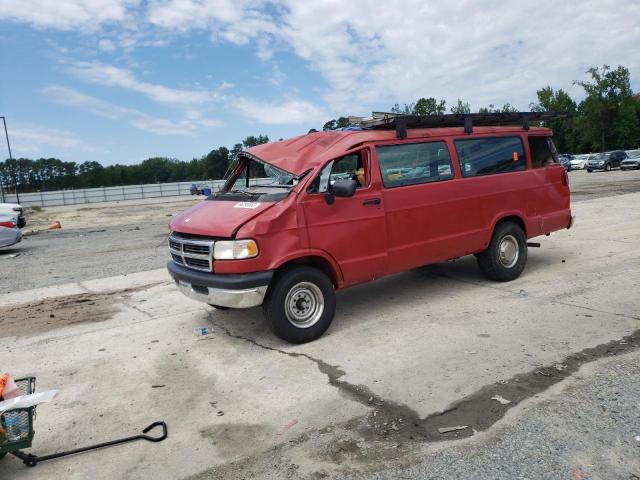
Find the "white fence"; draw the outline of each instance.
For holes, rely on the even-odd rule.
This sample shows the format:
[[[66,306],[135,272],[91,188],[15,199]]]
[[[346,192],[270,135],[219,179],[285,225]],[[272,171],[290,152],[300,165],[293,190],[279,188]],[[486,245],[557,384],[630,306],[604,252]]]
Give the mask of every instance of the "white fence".
[[[27,193],[19,193],[19,202],[15,194],[5,194],[4,203],[20,203],[24,207],[38,206],[43,207],[94,203],[129,200],[190,195],[190,186],[195,183],[200,189],[206,187],[211,188],[212,192],[219,190],[224,183],[223,179],[215,181],[181,182],[172,183],[133,185],[118,187],[111,187]],[[270,181],[270,179],[255,179],[251,183],[262,184]]]

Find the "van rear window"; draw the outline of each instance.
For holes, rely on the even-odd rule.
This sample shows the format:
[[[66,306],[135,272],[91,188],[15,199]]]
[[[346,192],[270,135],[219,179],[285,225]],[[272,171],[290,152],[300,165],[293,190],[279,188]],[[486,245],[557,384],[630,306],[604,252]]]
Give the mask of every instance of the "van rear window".
[[[445,143],[441,141],[434,142],[380,146],[376,147],[377,154],[384,186],[388,188],[444,180],[453,178],[453,174],[450,155]]]
[[[459,158],[461,170],[464,177],[478,176],[525,170],[527,166],[523,144],[520,137],[490,137],[488,138],[478,138],[455,140],[455,146]]]

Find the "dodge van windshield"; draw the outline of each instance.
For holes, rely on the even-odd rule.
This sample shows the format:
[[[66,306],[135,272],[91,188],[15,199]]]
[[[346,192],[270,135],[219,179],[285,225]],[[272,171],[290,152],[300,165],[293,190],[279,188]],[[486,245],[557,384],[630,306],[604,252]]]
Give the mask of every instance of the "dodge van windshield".
[[[418,117],[391,115],[361,121],[360,127],[339,131],[315,132],[281,141],[255,146],[241,153],[231,168],[223,189],[170,220],[169,250],[171,261],[166,265],[178,288],[189,297],[220,309],[262,307],[267,324],[281,339],[298,344],[319,338],[330,326],[336,310],[336,291],[414,268],[473,254],[481,271],[488,280],[504,282],[518,278],[526,268],[528,239],[571,227],[574,220],[570,206],[569,179],[558,158],[550,129],[530,126],[531,121],[545,121],[552,117],[546,113],[471,114]]]

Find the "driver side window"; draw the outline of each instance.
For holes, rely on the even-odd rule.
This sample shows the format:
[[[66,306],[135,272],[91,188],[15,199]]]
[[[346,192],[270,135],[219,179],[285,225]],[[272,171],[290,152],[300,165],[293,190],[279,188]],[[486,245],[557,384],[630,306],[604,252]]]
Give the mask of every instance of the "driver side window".
[[[368,186],[370,181],[368,152],[364,151],[347,155],[339,158],[331,162],[324,167],[319,175],[309,188],[309,193],[324,193],[328,191],[330,186],[337,180],[344,179],[351,179],[356,181],[357,189]]]

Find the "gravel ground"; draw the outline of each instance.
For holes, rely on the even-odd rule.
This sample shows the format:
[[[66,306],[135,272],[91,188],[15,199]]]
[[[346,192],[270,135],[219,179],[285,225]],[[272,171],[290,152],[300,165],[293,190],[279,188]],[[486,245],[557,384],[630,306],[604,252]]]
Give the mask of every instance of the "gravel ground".
[[[583,367],[578,374],[542,395],[544,399],[535,398],[513,412],[492,431],[457,443],[449,443],[426,451],[420,462],[402,470],[394,468],[373,474],[344,478],[393,479],[450,479],[473,478],[510,479],[613,479],[636,480],[640,478],[640,361],[640,352],[635,352],[604,360]]]

